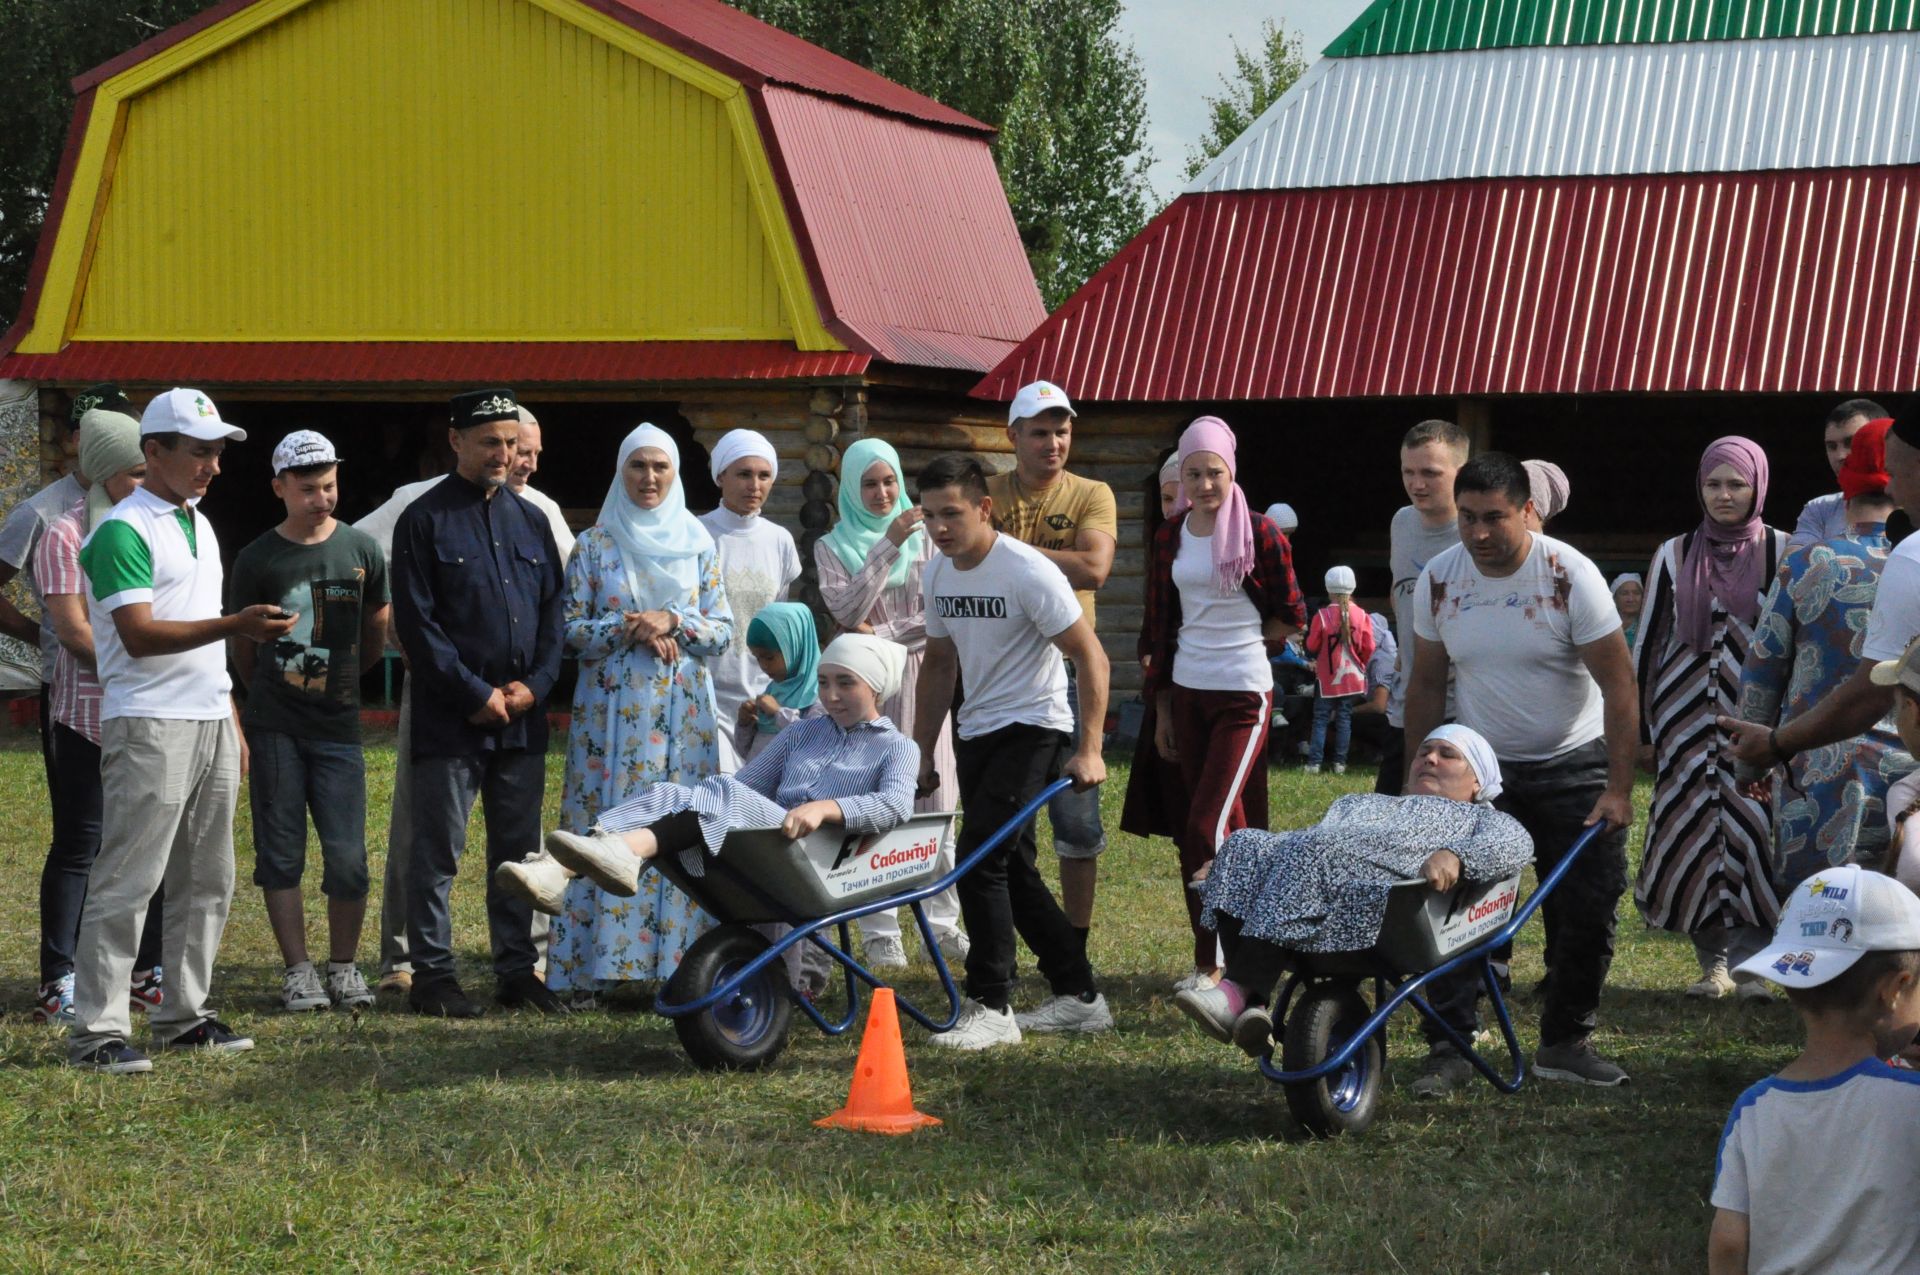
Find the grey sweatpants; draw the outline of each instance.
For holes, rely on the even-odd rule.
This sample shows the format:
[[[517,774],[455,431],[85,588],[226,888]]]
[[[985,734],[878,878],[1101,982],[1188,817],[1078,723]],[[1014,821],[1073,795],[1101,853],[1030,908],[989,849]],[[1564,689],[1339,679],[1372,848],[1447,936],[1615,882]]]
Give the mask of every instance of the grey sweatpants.
[[[74,1019],[69,1048],[76,1059],[110,1039],[128,1040],[132,1029],[128,987],[149,901],[163,882],[162,955],[167,984],[164,1004],[150,1016],[154,1042],[164,1045],[212,1016],[208,1003],[215,958],[229,910],[235,877],[232,827],[239,786],[239,748],[233,720],[195,721],[115,717],[102,724],[103,825],[100,850],[91,867],[76,949]]]

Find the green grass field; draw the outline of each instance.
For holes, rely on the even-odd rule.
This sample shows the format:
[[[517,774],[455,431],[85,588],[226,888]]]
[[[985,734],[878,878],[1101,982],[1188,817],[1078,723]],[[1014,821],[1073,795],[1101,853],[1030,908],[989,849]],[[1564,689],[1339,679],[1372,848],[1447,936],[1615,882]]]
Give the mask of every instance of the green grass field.
[[[1240,1054],[1203,1038],[1172,1008],[1167,984],[1183,970],[1188,943],[1170,846],[1114,834],[1103,868],[1092,955],[1119,1022],[1113,1035],[948,1057],[907,1031],[916,1103],[945,1126],[897,1139],[813,1128],[844,1099],[857,1040],[830,1040],[801,1025],[773,1071],[748,1076],[699,1074],[683,1059],[669,1023],[636,1005],[560,1020],[503,1012],[463,1025],[388,1013],[291,1017],[277,1010],[279,966],[256,888],[243,809],[238,889],[215,992],[225,1018],[259,1040],[251,1056],[159,1059],[148,1077],[101,1078],[64,1069],[63,1037],[29,1021],[37,947],[36,886],[48,824],[36,745],[16,734],[0,757],[0,1002],[0,1270],[387,1271],[909,1271],[1654,1272],[1700,1269],[1717,1132],[1736,1093],[1790,1056],[1797,1033],[1787,1008],[1689,1003],[1677,990],[1694,975],[1685,943],[1645,932],[1627,900],[1599,1046],[1631,1069],[1633,1084],[1610,1093],[1533,1084],[1511,1099],[1480,1083],[1462,1097],[1425,1105],[1392,1091],[1367,1136],[1321,1144],[1299,1136],[1277,1091]],[[1309,778],[1291,770],[1274,778],[1274,826],[1310,823],[1336,793],[1368,787],[1370,774]],[[478,857],[456,886],[457,941],[470,990],[489,992]],[[1403,1085],[1422,1055],[1411,1012],[1391,1032],[1391,1068]],[[383,840],[392,750],[383,744],[370,759],[374,841]],[[1539,978],[1537,923],[1523,938],[1514,973],[1522,988]],[[1105,799],[1112,830],[1126,773],[1117,765]],[[931,968],[917,964],[905,989],[932,995]],[[1520,1000],[1522,1039],[1532,1043],[1537,1006]],[[317,848],[309,876],[311,920],[319,915]],[[1029,978],[1017,1005],[1043,994]]]

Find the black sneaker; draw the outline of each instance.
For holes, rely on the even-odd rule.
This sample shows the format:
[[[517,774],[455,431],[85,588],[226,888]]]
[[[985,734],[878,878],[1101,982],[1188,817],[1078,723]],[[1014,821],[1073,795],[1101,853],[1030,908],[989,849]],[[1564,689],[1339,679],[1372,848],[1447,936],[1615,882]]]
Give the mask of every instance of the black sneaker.
[[[1621,1067],[1597,1055],[1586,1040],[1540,1047],[1535,1053],[1530,1070],[1537,1078],[1602,1087],[1613,1087],[1629,1082],[1629,1076]]]
[[[568,1006],[540,980],[529,971],[501,978],[496,985],[495,1001],[505,1008],[527,1007],[543,1014],[563,1015],[570,1012]]]
[[[1410,1095],[1420,1099],[1442,1098],[1457,1091],[1472,1080],[1475,1070],[1471,1063],[1449,1043],[1432,1046],[1422,1066],[1420,1074],[1409,1087]]]
[[[417,1014],[457,1019],[472,1019],[484,1016],[484,1008],[471,1001],[454,978],[448,977],[423,979],[416,974],[408,999],[409,1007]]]
[[[216,1052],[249,1052],[255,1047],[252,1038],[239,1035],[217,1019],[208,1018],[189,1031],[169,1041],[165,1047],[171,1050],[204,1050]]]
[[[79,1069],[119,1075],[151,1072],[153,1065],[148,1056],[120,1039],[107,1040],[87,1053],[70,1059],[69,1065]]]

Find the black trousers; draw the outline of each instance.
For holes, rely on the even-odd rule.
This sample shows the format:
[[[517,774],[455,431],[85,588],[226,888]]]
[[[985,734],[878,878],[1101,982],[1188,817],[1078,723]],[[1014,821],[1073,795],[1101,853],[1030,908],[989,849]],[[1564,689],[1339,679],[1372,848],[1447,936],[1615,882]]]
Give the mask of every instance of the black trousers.
[[[1035,821],[1031,819],[956,884],[962,913],[972,943],[966,964],[966,994],[994,1009],[1007,1008],[1016,965],[1015,933],[1034,952],[1040,971],[1056,995],[1076,995],[1094,991],[1092,971],[1081,942],[1036,866]],[[970,740],[956,740],[956,755],[963,819],[956,845],[956,862],[966,858],[1059,775],[1069,754],[1070,736],[1058,731],[1018,723]]]
[[[1540,1030],[1542,1046],[1581,1041],[1595,1029],[1600,996],[1614,955],[1617,905],[1627,886],[1626,829],[1612,829],[1595,841],[1543,905],[1547,975]],[[1544,879],[1583,832],[1585,818],[1606,787],[1607,749],[1601,739],[1542,762],[1501,762],[1503,792],[1494,804],[1519,820],[1533,838],[1536,871]],[[1477,998],[1481,983],[1477,967],[1466,967],[1430,985],[1429,999],[1436,1011],[1461,1034],[1470,1036],[1478,1027]],[[1437,1027],[1422,1020],[1430,1043],[1443,1039]]]
[[[1241,988],[1250,1004],[1263,1006],[1269,1002],[1291,959],[1287,950],[1269,941],[1242,935],[1240,919],[1216,910],[1217,933],[1226,957],[1225,977]]]
[[[1404,729],[1386,724],[1380,748],[1381,754],[1374,792],[1379,795],[1400,796],[1403,791],[1406,766]]]
[[[102,825],[102,788],[99,746],[63,724],[43,722],[43,750],[46,756],[53,834],[40,882],[40,978],[45,984],[74,970],[75,950],[91,867],[100,849]],[[156,890],[146,916],[134,969],[149,970],[161,963],[161,923],[165,887]]]

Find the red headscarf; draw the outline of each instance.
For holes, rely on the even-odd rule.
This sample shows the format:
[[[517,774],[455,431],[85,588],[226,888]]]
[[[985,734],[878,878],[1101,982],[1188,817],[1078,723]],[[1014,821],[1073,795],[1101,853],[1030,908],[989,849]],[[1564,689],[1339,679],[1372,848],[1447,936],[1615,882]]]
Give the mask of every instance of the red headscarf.
[[[1766,581],[1764,539],[1768,532],[1761,518],[1769,480],[1769,462],[1761,446],[1737,435],[1717,439],[1706,450],[1697,468],[1695,494],[1703,509],[1703,519],[1679,568],[1675,584],[1678,637],[1695,653],[1707,653],[1711,647],[1713,599],[1717,599],[1726,612],[1750,626],[1757,620]],[[1709,472],[1726,463],[1754,488],[1753,504],[1743,521],[1728,526],[1717,522],[1706,511],[1701,489]]]
[[[1885,492],[1890,483],[1885,458],[1885,439],[1893,423],[1890,417],[1868,421],[1854,434],[1847,459],[1838,476],[1842,494],[1850,501],[1860,496]]]

